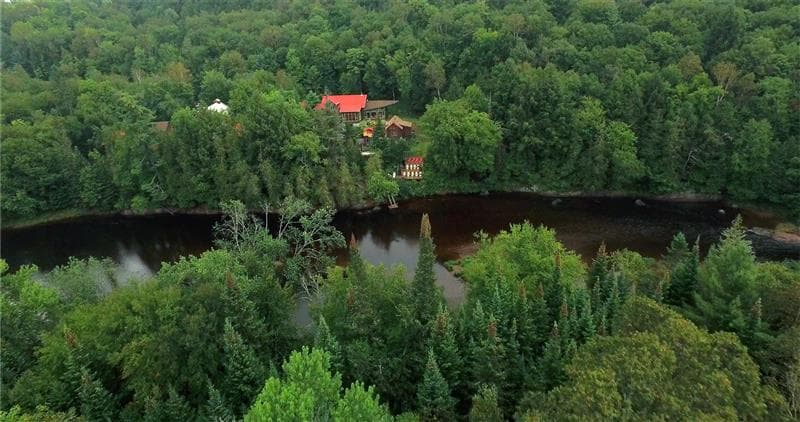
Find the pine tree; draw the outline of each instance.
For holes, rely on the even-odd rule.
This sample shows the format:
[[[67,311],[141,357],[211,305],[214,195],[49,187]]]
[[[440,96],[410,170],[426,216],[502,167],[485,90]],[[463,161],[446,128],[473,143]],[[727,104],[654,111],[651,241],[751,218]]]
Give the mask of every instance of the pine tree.
[[[257,358],[253,349],[247,345],[233,327],[229,319],[226,319],[224,330],[224,351],[225,355],[224,372],[225,399],[237,413],[244,412],[262,387],[266,373],[261,363]]]
[[[520,352],[520,345],[517,339],[518,333],[516,319],[513,319],[509,333],[503,338],[504,342],[503,347],[505,355],[504,368],[504,383],[498,387],[503,387],[500,399],[501,405],[506,414],[512,415],[519,399],[525,391],[526,383],[525,376],[527,372],[523,356]]]
[[[80,407],[80,401],[79,392],[81,392],[84,367],[80,364],[80,354],[79,347],[73,343],[71,339],[74,334],[67,328],[64,333],[67,338],[67,343],[70,350],[64,363],[64,371],[60,376],[59,380],[64,387],[60,390],[64,394],[56,397],[57,405],[61,408],[67,409]]]
[[[485,327],[485,332],[483,337],[477,344],[476,357],[474,361],[475,367],[473,371],[473,381],[477,384],[473,386],[472,391],[476,391],[479,384],[493,384],[501,391],[506,387],[506,352],[504,342],[498,332],[497,322],[491,314]]]
[[[330,356],[331,369],[335,372],[343,373],[343,362],[339,343],[330,331],[330,330],[325,320],[324,316],[320,316],[314,342],[314,346],[316,349],[325,350]]]
[[[552,332],[550,338],[545,346],[544,353],[539,362],[538,369],[539,378],[538,383],[539,390],[548,391],[563,382],[566,378],[564,370],[564,354],[562,350],[562,340],[559,333],[558,323],[554,323]]]
[[[349,258],[348,271],[351,278],[359,284],[363,283],[367,280],[365,263],[360,255],[357,242],[354,234],[351,234],[349,246]]]
[[[670,276],[670,282],[665,297],[665,302],[669,304],[681,307],[692,306],[694,303],[694,296],[697,286],[697,279],[700,265],[699,248],[699,237],[695,243],[691,251],[686,253],[681,259],[674,264]]]
[[[561,265],[560,251],[555,256],[555,262],[554,271],[551,279],[544,286],[544,297],[548,311],[549,320],[553,321],[558,319],[561,308],[563,302],[564,288],[562,284]]]
[[[81,415],[88,420],[93,421],[112,421],[116,412],[113,397],[98,380],[95,380],[92,374],[84,368],[82,372],[81,386],[79,391],[80,409]]]
[[[596,256],[592,262],[589,273],[588,289],[592,290],[597,283],[602,284],[607,279],[609,271],[610,259],[607,253],[605,242],[602,242],[599,247]]]
[[[664,257],[665,263],[671,268],[673,268],[687,257],[689,253],[689,246],[683,233],[684,232],[678,232],[673,238],[667,249],[667,253]]]
[[[420,245],[418,261],[413,281],[411,287],[416,319],[423,325],[428,324],[434,317],[441,301],[441,293],[435,284],[434,263],[435,265],[434,245],[431,235],[431,228],[429,218],[427,214],[423,214],[421,221],[420,238]]]
[[[498,395],[496,387],[484,385],[480,387],[478,391],[473,397],[473,403],[469,415],[469,422],[501,422],[504,420],[500,409],[498,405]]]
[[[192,410],[190,406],[182,396],[173,388],[175,387],[169,386],[168,398],[161,407],[163,420],[170,421],[186,421],[194,419]]]
[[[455,419],[455,414],[454,409],[455,401],[450,394],[450,389],[446,381],[440,372],[437,363],[433,350],[430,350],[422,382],[418,387],[417,396],[419,414],[421,421],[450,421]]]
[[[433,327],[430,338],[430,346],[438,358],[437,361],[440,371],[453,391],[457,391],[462,383],[462,378],[461,369],[463,364],[457,342],[453,325],[450,319],[450,315],[446,307],[442,304],[433,323]]]
[[[235,418],[233,414],[226,404],[223,397],[218,390],[213,385],[209,380],[208,385],[208,393],[209,397],[203,408],[203,413],[207,420],[215,422],[231,422],[235,420]]]

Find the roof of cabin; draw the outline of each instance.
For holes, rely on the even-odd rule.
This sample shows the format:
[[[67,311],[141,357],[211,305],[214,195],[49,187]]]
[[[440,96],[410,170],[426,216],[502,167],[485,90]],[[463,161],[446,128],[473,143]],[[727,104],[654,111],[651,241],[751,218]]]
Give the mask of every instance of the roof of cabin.
[[[350,95],[327,95],[323,96],[319,104],[315,105],[315,109],[319,110],[324,108],[327,102],[331,102],[336,106],[340,113],[359,112],[364,108],[367,102],[367,94],[352,94]]]
[[[420,156],[412,156],[407,158],[406,157],[405,163],[406,165],[413,164],[423,164],[424,162],[424,158]]]
[[[402,119],[399,116],[395,115],[385,122],[385,128],[387,128],[393,125],[395,125],[401,128],[408,127],[413,127],[413,123]]]

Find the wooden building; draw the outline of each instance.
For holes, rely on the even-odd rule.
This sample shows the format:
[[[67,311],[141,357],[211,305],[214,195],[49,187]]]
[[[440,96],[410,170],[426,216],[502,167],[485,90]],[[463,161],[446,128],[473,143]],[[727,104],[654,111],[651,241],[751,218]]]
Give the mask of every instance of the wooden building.
[[[386,113],[386,108],[397,103],[395,100],[368,100],[366,93],[347,95],[325,95],[315,107],[318,110],[324,109],[330,102],[338,111],[345,122],[352,123],[357,123],[364,119],[385,119]]]
[[[403,120],[395,115],[385,123],[384,128],[385,136],[392,138],[410,138],[414,133],[414,124],[408,121]]]
[[[424,158],[420,156],[413,156],[407,158],[401,171],[401,178],[409,180],[421,180],[423,176],[423,172]]]

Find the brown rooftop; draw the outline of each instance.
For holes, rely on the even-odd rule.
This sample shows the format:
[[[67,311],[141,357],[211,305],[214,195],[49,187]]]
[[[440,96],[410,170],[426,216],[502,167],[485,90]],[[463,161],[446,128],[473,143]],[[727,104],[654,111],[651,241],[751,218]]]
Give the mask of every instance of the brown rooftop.
[[[363,111],[367,111],[377,109],[383,108],[399,103],[395,100],[367,100],[365,105]]]

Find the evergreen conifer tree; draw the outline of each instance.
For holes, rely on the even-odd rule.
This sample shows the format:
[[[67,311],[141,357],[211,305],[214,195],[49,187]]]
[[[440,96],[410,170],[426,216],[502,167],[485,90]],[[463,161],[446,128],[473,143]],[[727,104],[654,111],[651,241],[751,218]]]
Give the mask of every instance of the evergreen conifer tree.
[[[324,316],[320,316],[316,334],[314,340],[314,347],[317,349],[324,350],[329,354],[331,369],[335,372],[342,373],[343,367],[343,362],[339,343],[330,331]]]
[[[87,370],[83,369],[79,398],[81,403],[80,410],[81,415],[88,420],[93,421],[112,421],[116,413],[113,397],[99,381],[94,379],[91,373]]]
[[[664,256],[664,260],[669,267],[673,268],[687,257],[689,253],[689,246],[687,241],[683,232],[678,232],[673,238],[669,246],[668,246],[666,255]]]
[[[208,384],[208,394],[209,396],[207,401],[203,408],[203,413],[207,420],[214,422],[231,422],[235,420],[235,418],[233,414],[226,404],[220,392],[215,388],[210,381]]]
[[[450,393],[450,389],[446,381],[440,372],[437,363],[433,350],[430,350],[422,382],[419,386],[417,392],[417,399],[420,419],[423,421],[450,421],[455,419],[455,415],[454,408],[455,402]]]
[[[420,323],[424,325],[428,324],[435,316],[441,299],[441,293],[435,284],[434,263],[435,265],[434,244],[431,235],[431,226],[428,214],[423,214],[421,221],[420,234],[420,247],[416,270],[411,286],[412,292],[411,292],[414,305],[415,316]]]
[[[462,385],[462,376],[461,372],[462,364],[462,360],[458,346],[452,321],[451,322],[449,312],[445,306],[441,304],[435,320],[434,321],[430,339],[431,347],[437,357],[437,361],[440,371],[453,391],[458,390],[458,386]]]
[[[562,340],[559,331],[558,323],[554,323],[552,332],[550,338],[545,346],[544,353],[539,362],[538,368],[539,380],[538,385],[540,390],[547,391],[562,383],[566,377],[564,369],[564,354],[562,350]]]
[[[674,265],[670,274],[670,282],[665,295],[665,302],[669,304],[681,307],[692,306],[694,303],[694,295],[696,291],[698,273],[700,264],[699,249],[699,237],[689,253],[688,250]]]
[[[469,422],[501,422],[504,420],[500,409],[498,405],[498,395],[496,387],[484,385],[480,387],[478,391],[473,397],[473,403],[469,415]]]
[[[493,384],[501,391],[506,387],[506,352],[504,342],[498,332],[497,320],[491,314],[485,328],[485,332],[483,337],[477,345],[477,352],[474,364],[476,365],[473,372],[475,384],[472,391],[476,391],[479,384]]]
[[[174,387],[170,385],[168,393],[168,398],[161,407],[163,420],[170,421],[186,421],[194,419],[192,408],[180,394],[178,394]]]
[[[596,256],[592,262],[589,273],[588,289],[592,290],[597,283],[602,284],[606,279],[609,273],[610,259],[607,253],[605,242],[602,242],[599,247]]]
[[[247,345],[233,327],[229,319],[226,319],[224,330],[224,351],[225,355],[224,372],[225,399],[236,412],[240,413],[245,411],[262,386],[266,375],[264,368],[251,347]]]
[[[354,234],[351,234],[349,246],[349,258],[348,269],[350,276],[354,278],[355,281],[362,283],[366,281],[366,266],[359,252],[357,242]]]

